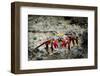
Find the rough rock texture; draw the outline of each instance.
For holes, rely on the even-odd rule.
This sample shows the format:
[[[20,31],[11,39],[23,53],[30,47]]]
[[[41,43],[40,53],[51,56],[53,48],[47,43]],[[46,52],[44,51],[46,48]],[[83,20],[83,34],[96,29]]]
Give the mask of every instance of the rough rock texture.
[[[43,16],[33,15],[29,15],[28,18],[28,59],[31,60],[47,60],[64,59],[70,59],[83,58],[87,58],[88,56],[88,32],[87,34],[88,28],[88,19],[85,17],[66,17],[50,16]],[[49,55],[45,48],[45,45],[43,45],[40,47],[36,49],[35,48],[39,45],[43,43],[47,38],[55,37],[55,33],[57,32],[58,33],[70,34],[68,33],[74,32],[77,34],[75,35],[79,37],[79,45],[72,46],[72,43],[71,46],[71,50],[69,50],[66,48],[62,48],[60,47],[56,49],[54,49],[54,52]],[[51,50],[49,46],[49,48],[49,53]]]

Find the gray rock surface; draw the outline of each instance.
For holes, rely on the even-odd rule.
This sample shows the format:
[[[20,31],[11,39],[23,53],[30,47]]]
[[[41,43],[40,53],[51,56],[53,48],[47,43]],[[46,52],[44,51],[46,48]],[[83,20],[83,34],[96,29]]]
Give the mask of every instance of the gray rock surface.
[[[43,16],[29,15],[28,18],[28,60],[47,60],[64,59],[72,59],[83,58],[87,58],[88,56],[88,46],[87,48],[88,44],[88,39],[87,28],[88,26],[86,20],[87,22],[87,18],[81,17],[83,18],[74,17],[69,19],[65,19],[68,17],[63,17],[47,16]],[[35,48],[44,42],[47,38],[51,38],[55,36],[55,32],[60,33],[68,34],[72,32],[74,32],[77,34],[75,35],[79,37],[79,45],[77,46],[78,45],[72,46],[71,44],[71,48],[69,51],[68,48],[61,48],[55,49],[53,53],[49,54],[48,53],[45,48],[45,45],[43,45],[37,49],[33,49]],[[49,45],[49,47],[49,53],[51,50]],[[76,22],[72,22],[76,20],[77,20]]]

